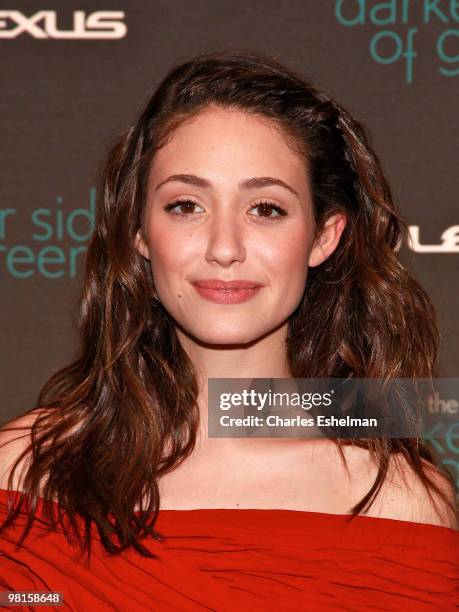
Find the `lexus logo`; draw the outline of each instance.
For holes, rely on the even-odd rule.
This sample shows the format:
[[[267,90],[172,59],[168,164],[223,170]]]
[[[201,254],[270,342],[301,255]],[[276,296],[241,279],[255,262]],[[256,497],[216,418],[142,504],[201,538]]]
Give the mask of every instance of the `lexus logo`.
[[[125,12],[119,11],[98,11],[87,14],[83,11],[73,11],[73,25],[72,29],[62,30],[58,28],[56,11],[46,10],[40,11],[29,17],[16,10],[1,10],[0,15],[0,39],[13,39],[23,34],[27,34],[36,39],[59,39],[64,40],[87,39],[119,39],[125,37],[127,32],[127,26],[123,21]]]
[[[449,227],[443,231],[440,237],[441,242],[432,244],[423,244],[420,240],[420,227],[415,225],[409,227],[409,241],[408,245],[411,250],[420,253],[459,253],[459,225],[454,225]]]

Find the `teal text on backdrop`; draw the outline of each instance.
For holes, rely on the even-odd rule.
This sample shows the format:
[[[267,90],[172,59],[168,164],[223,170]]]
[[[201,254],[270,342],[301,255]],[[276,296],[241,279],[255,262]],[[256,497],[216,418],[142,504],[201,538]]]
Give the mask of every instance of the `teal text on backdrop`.
[[[14,278],[28,278],[37,274],[50,279],[66,277],[74,278],[77,274],[79,261],[84,259],[87,248],[87,244],[94,230],[95,224],[96,189],[92,186],[89,190],[88,207],[84,208],[80,207],[70,210],[62,208],[63,200],[61,196],[56,197],[54,208],[47,208],[41,207],[31,210],[29,220],[32,232],[27,244],[1,244],[8,239],[10,230],[17,217],[17,211],[13,208],[7,208],[0,210],[0,247],[1,269]],[[20,219],[22,225],[24,220]]]
[[[393,0],[375,3],[364,0],[336,0],[335,13],[337,21],[345,27],[372,26],[380,29],[370,37],[369,52],[372,59],[379,64],[391,64],[401,61],[405,61],[405,73],[406,83],[411,84],[414,78],[414,62],[418,54],[416,50],[416,40],[427,27],[440,25],[444,28],[437,38],[432,52],[436,59],[437,70],[444,76],[451,77],[459,75],[459,28],[454,26],[459,23],[459,0]],[[420,27],[411,28],[415,23]]]

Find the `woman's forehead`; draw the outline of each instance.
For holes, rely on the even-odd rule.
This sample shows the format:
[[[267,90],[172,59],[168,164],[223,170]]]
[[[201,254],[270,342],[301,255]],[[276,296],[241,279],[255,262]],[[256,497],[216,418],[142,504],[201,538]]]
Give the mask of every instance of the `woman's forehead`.
[[[156,184],[162,181],[170,174],[191,174],[206,177],[211,181],[213,173],[221,177],[226,174],[238,182],[242,179],[254,176],[274,176],[288,183],[295,182],[299,190],[307,182],[305,158],[292,149],[288,135],[274,122],[250,113],[233,109],[218,108],[203,111],[175,129],[165,145],[156,152],[150,168],[150,177]]]

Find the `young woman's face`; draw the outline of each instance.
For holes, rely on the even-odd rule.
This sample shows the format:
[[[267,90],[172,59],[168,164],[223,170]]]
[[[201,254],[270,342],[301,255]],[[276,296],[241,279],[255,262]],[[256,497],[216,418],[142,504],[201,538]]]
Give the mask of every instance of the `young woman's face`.
[[[288,147],[285,137],[270,122],[244,112],[210,107],[176,129],[170,141],[154,155],[148,182],[144,237],[139,232],[136,243],[139,252],[150,260],[152,273],[158,296],[164,307],[181,327],[199,341],[212,344],[245,344],[263,336],[286,322],[301,300],[305,287],[308,265],[319,265],[320,254],[315,254],[315,262],[310,262],[315,228],[311,196],[305,161]],[[250,281],[258,285],[257,289],[235,290],[204,289],[196,283],[212,280],[223,281]]]

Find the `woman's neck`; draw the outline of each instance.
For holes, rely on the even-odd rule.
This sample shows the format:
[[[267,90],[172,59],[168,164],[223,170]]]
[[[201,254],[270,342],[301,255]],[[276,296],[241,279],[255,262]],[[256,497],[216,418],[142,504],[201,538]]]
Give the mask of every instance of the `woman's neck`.
[[[226,448],[241,445],[246,446],[250,441],[246,439],[230,438],[208,438],[208,381],[212,378],[242,378],[246,379],[261,378],[292,378],[288,363],[286,339],[287,335],[287,322],[274,331],[255,341],[245,345],[213,345],[200,343],[181,331],[177,330],[179,339],[195,366],[198,378],[199,390],[197,398],[200,416],[200,422],[195,447],[197,451],[217,447],[222,450]],[[274,440],[259,439],[254,441],[258,446],[264,442],[273,444]]]

